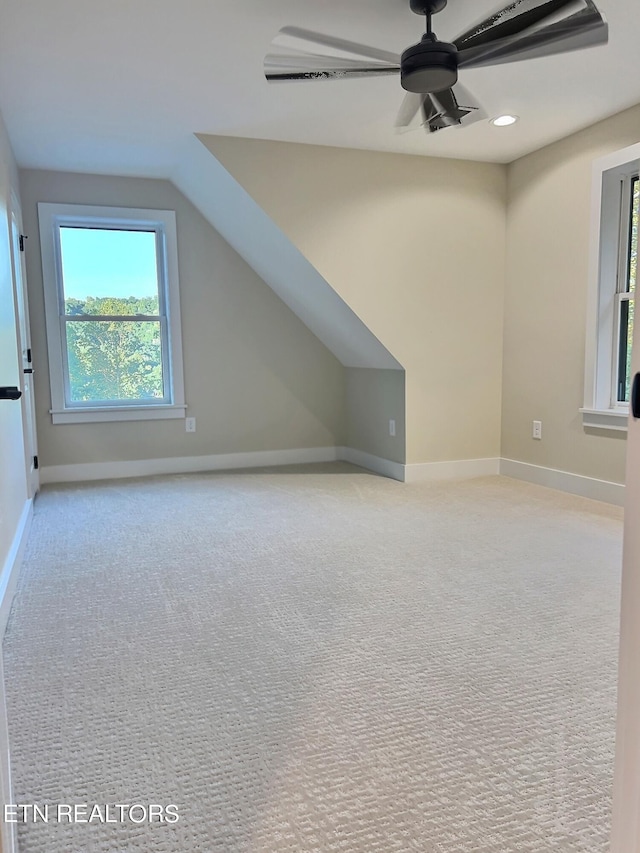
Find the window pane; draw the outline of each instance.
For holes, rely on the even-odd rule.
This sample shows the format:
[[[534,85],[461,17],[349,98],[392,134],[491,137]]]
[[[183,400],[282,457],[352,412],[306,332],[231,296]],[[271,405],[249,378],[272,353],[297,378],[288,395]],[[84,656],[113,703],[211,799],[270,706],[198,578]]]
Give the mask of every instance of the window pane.
[[[634,292],[635,288],[637,273],[638,239],[638,230],[640,203],[640,179],[637,177],[632,180],[632,203],[630,233],[629,277],[629,282],[628,291]]]
[[[67,321],[66,328],[70,393],[70,402],[82,402],[143,400],[148,402],[159,401],[164,398],[161,350],[161,330],[159,321]]]
[[[156,233],[152,231],[140,231],[63,226],[59,228],[65,312],[67,314],[100,314],[107,315],[136,314],[159,315],[157,264],[156,260]]]
[[[626,299],[620,302],[620,340],[618,360],[618,402],[629,402],[630,396],[631,364],[634,312],[634,299]]]
[[[630,401],[631,371],[632,345],[633,341],[634,321],[634,311],[635,299],[630,299],[629,303],[627,329],[626,369],[625,399],[626,403]]]

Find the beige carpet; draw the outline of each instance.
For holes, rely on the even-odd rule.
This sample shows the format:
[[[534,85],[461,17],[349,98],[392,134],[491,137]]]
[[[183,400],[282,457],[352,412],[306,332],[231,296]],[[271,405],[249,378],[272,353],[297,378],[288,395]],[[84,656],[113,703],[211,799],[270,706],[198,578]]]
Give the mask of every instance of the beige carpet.
[[[4,644],[15,795],[18,803],[177,804],[178,823],[19,824],[20,853],[395,853],[604,853],[607,847],[613,755],[621,530],[621,510],[499,477],[456,483],[407,486],[343,465],[255,472],[184,476],[45,489],[38,499],[27,557]]]

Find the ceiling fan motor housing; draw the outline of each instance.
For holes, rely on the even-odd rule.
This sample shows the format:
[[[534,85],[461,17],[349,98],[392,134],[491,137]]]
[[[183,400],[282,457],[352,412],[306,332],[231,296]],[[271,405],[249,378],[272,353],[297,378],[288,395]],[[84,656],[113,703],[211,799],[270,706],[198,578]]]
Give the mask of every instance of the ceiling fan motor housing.
[[[444,9],[447,4],[447,0],[410,0],[410,6],[412,11],[420,15],[435,14]]]
[[[401,85],[406,91],[423,94],[438,92],[453,87],[457,81],[458,77],[457,69],[458,65],[457,50],[455,45],[444,42],[437,41],[425,36],[421,42],[408,48],[401,56]]]

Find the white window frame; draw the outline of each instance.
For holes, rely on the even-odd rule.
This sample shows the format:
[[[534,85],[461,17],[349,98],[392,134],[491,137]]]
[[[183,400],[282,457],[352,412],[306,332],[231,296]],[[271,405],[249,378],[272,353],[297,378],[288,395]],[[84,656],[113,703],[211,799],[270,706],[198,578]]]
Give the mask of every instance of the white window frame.
[[[622,226],[628,215],[623,210],[631,176],[638,174],[640,163],[640,142],[594,161],[593,168],[588,295],[585,358],[584,406],[580,409],[584,427],[627,432],[628,403],[618,402],[616,385],[619,336],[618,323],[618,305],[620,297],[618,283],[623,264],[622,254],[627,242]]]
[[[50,412],[54,424],[184,418],[186,413],[183,372],[178,267],[176,218],[174,211],[63,204],[39,203],[38,208],[42,262],[52,408]],[[163,336],[163,371],[168,380],[166,398],[158,402],[136,401],[112,404],[70,403],[69,382],[65,356],[66,348],[63,338],[65,322],[59,228],[70,227],[154,231],[156,238],[160,313],[166,318],[166,332]]]

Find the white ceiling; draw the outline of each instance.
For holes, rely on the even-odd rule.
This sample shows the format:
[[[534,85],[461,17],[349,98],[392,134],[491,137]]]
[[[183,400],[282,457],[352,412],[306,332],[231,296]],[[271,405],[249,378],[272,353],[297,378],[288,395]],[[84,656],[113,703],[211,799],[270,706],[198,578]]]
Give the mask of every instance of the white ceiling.
[[[483,121],[465,128],[448,129],[429,136],[422,129],[398,135],[392,126],[404,91],[395,77],[266,84],[261,66],[273,35],[285,24],[301,26],[397,52],[420,40],[425,22],[410,11],[407,0],[144,0],[0,0],[0,104],[20,166],[167,177],[183,143],[194,132],[281,140],[416,154],[507,162],[640,101],[639,0],[595,0],[611,26],[609,45],[580,52],[488,68],[462,70],[459,78],[491,115],[513,111],[522,118],[514,127],[498,129]],[[438,37],[449,40],[501,5],[500,0],[453,0],[433,21]]]

